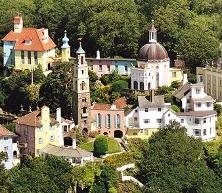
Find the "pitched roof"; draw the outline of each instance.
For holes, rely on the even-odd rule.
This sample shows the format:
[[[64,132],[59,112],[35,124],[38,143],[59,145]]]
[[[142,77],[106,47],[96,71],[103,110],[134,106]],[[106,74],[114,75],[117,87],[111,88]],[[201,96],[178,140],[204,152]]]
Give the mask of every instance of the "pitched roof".
[[[185,94],[185,93],[189,91],[191,87],[190,83],[187,83],[183,85],[178,88],[173,94],[173,96],[179,99],[182,99]]]
[[[0,125],[0,137],[5,136],[13,136],[11,137],[16,136],[16,134],[10,131],[2,125]]]
[[[15,46],[14,48],[15,50],[34,51],[46,51],[56,47],[55,43],[52,40],[48,35],[48,40],[44,42],[43,37],[45,28],[40,29],[32,28],[23,28],[21,32],[22,33],[14,33],[14,31],[10,31],[2,40],[3,41],[11,41],[15,42]],[[31,43],[25,43],[25,41],[31,40]]]
[[[205,102],[211,101],[210,102],[215,100],[210,96],[207,95],[207,96],[200,98],[193,98],[191,99],[195,102],[200,102],[198,101]]]
[[[166,106],[164,102],[164,96],[162,95],[157,95],[159,96],[154,96],[154,98],[152,102],[147,99],[146,96],[138,96],[138,101],[140,109],[141,108],[150,108],[154,107],[152,108],[164,107]]]
[[[210,111],[196,111],[182,112],[176,113],[177,116],[186,116],[199,117],[203,117],[212,115],[216,115],[217,114],[216,111],[212,110],[208,110]]]
[[[77,158],[88,157],[92,155],[92,153],[77,147],[78,148],[74,149],[71,147],[68,148],[64,147],[60,147],[53,145],[50,144],[48,145],[40,151],[47,154],[58,156],[61,157],[72,157]]]
[[[121,97],[121,98],[115,100],[113,104],[117,106],[115,107],[119,109],[123,109],[127,106],[127,102],[125,97]]]
[[[22,125],[26,125],[34,127],[40,127],[41,125],[41,111],[39,110],[35,110],[37,111],[34,111],[30,113],[20,117],[15,121],[16,123]],[[54,125],[58,123],[54,118],[50,118],[51,120],[51,125]]]
[[[94,110],[109,110],[111,108],[111,104],[99,103],[95,103],[92,108]]]

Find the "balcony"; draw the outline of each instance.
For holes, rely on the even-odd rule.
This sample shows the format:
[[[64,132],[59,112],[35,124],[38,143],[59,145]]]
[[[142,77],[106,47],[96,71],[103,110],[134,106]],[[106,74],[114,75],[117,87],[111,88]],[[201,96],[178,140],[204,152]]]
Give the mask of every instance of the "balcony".
[[[87,118],[88,117],[88,113],[82,113],[81,116],[83,118]]]

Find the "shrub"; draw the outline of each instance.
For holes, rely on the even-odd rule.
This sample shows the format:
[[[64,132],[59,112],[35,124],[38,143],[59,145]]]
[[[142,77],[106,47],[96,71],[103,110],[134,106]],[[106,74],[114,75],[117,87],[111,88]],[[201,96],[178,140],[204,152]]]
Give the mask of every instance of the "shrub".
[[[134,153],[132,152],[126,152],[122,153],[109,156],[105,158],[104,163],[113,167],[118,167],[128,164],[133,163],[135,162]]]
[[[176,113],[180,112],[180,108],[179,107],[175,105],[171,105],[171,109],[176,112],[178,112]]]
[[[103,136],[99,136],[95,139],[94,144],[94,153],[98,155],[102,155],[106,154],[106,153],[108,150],[108,144],[107,137]]]

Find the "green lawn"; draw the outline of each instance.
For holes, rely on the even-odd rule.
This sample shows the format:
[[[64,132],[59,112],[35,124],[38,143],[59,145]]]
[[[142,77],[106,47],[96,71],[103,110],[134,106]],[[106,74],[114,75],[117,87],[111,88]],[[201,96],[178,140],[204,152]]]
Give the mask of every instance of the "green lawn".
[[[108,152],[107,152],[108,154],[113,153],[119,152],[121,151],[120,147],[118,143],[114,138],[109,138],[108,136],[107,140],[108,138]],[[93,152],[93,145],[94,141],[89,141],[91,142],[84,143],[80,145],[80,148],[84,149],[88,151]]]

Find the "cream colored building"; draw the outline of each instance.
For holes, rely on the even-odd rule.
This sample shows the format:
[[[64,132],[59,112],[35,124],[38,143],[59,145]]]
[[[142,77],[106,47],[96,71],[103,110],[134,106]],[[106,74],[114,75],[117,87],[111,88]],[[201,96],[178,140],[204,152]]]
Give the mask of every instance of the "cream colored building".
[[[217,67],[207,65],[206,67],[197,67],[196,72],[197,78],[197,82],[203,82],[204,84],[204,88],[206,93],[211,96],[218,101],[222,101],[222,69]]]

